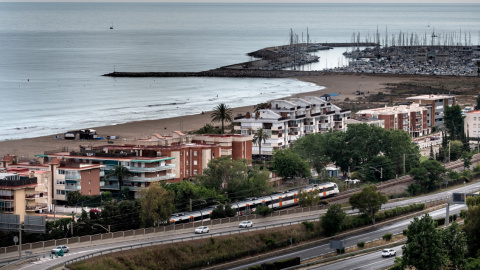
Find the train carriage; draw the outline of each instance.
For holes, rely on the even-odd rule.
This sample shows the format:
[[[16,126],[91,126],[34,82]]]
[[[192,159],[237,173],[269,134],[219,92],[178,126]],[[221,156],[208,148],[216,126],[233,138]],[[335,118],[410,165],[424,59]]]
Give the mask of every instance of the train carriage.
[[[311,185],[303,188],[286,191],[281,193],[277,193],[260,197],[250,198],[240,201],[231,203],[231,207],[236,210],[237,215],[247,215],[255,211],[255,208],[260,205],[275,209],[290,207],[298,204],[298,198],[300,191],[308,192],[319,191],[318,195],[322,198],[333,196],[339,193],[339,190],[337,184],[332,182],[328,182]],[[207,208],[190,212],[172,214],[170,221],[171,224],[185,223],[209,219],[212,211],[218,206],[214,205]]]

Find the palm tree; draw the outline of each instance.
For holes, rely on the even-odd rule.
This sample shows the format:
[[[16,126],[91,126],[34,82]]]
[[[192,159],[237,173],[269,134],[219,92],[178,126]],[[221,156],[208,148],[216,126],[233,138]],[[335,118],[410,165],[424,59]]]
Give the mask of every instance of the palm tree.
[[[269,104],[267,103],[260,103],[256,105],[255,108],[254,113],[258,112],[260,110],[265,109],[267,108]]]
[[[264,157],[260,154],[263,153],[261,151],[262,141],[264,144],[269,137],[269,136],[265,131],[263,128],[259,128],[254,135],[252,140],[253,144],[258,144],[259,146],[259,155],[261,155],[261,157]]]
[[[108,173],[108,175],[106,175],[106,179],[108,179],[113,176],[116,176],[118,180],[119,184],[119,189],[120,191],[123,184],[123,178],[128,179],[128,177],[133,176],[127,168],[121,165],[116,165],[113,170]]]
[[[212,122],[221,122],[222,124],[222,134],[224,134],[224,123],[225,121],[232,122],[232,112],[230,108],[228,108],[228,106],[223,103],[220,104],[214,108],[214,110],[211,115],[212,119]]]

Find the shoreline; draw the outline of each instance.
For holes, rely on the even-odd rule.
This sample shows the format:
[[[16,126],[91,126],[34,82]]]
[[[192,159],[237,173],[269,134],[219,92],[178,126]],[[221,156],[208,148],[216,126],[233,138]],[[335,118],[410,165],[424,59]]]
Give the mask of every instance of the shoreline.
[[[325,74],[318,76],[292,77],[292,79],[313,83],[324,89],[308,92],[298,93],[278,99],[288,99],[292,97],[302,97],[311,95],[320,96],[326,93],[336,93],[340,95],[332,100],[333,105],[347,98],[352,99],[359,97],[354,94],[360,87],[361,91],[372,94],[381,91],[385,91],[383,84],[388,83],[393,83],[413,79],[409,76],[405,77],[393,76],[369,76],[365,74]],[[114,144],[123,144],[123,138],[140,138],[151,136],[155,133],[165,135],[169,135],[174,131],[181,131],[185,133],[198,129],[211,122],[211,111],[206,111],[202,114],[196,114],[160,119],[129,122],[122,124],[108,126],[90,127],[83,127],[86,129],[95,129],[99,137],[114,136],[119,136],[120,139],[114,140]],[[54,139],[55,134],[45,136],[14,140],[0,141],[0,157],[2,158],[8,154],[15,155],[21,160],[35,159],[34,155],[41,154],[45,151],[58,150],[72,151],[79,148],[79,145],[90,145],[94,146],[107,144],[107,140],[60,140]],[[232,116],[236,116],[240,113],[252,112],[254,109],[253,105],[240,107],[236,107],[235,104],[225,104],[232,109]],[[218,126],[221,123],[212,123],[212,125]],[[217,104],[212,104],[212,110]]]

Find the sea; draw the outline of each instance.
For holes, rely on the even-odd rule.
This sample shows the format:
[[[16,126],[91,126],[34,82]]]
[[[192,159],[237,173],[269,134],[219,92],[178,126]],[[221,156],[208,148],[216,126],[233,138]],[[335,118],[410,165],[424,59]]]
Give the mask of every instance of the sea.
[[[252,105],[293,94],[323,89],[317,85],[292,79],[214,78],[116,78],[101,76],[112,71],[130,71],[134,72],[203,71],[252,60],[247,54],[262,48],[289,44],[291,30],[301,42],[332,42],[352,42],[358,37],[363,41],[374,41],[377,29],[385,41],[399,35],[414,33],[429,38],[433,34],[451,34],[460,42],[480,45],[480,4],[279,4],[147,3],[122,3],[0,2],[0,141],[51,135],[73,130],[118,124],[127,122],[165,118],[199,113],[211,110],[221,102],[231,107]],[[352,48],[336,48],[332,50],[317,52],[320,62],[300,67],[304,70],[323,70],[348,64],[342,53]],[[328,89],[329,94],[343,89]]]

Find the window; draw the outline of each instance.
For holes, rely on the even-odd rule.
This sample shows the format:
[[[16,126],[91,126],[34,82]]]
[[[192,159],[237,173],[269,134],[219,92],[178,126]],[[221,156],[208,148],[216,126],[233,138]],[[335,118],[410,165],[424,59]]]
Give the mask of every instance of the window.
[[[195,151],[193,152],[194,156],[197,156],[197,151]]]
[[[197,175],[197,170],[193,170],[193,174],[196,175]]]
[[[91,180],[89,180],[89,184],[91,184]]]
[[[189,161],[187,159],[186,163],[187,167],[189,165]]]
[[[64,170],[57,170],[57,174],[65,175],[66,173],[66,171]]]
[[[475,122],[477,120],[475,116],[474,119]]]
[[[197,165],[197,160],[194,160],[193,163],[193,165]]]
[[[56,190],[56,194],[59,195],[65,195],[65,190]]]
[[[64,185],[65,183],[65,181],[63,180],[56,180],[56,184],[59,185]]]
[[[91,190],[89,190],[88,194],[90,195],[91,194]]]

